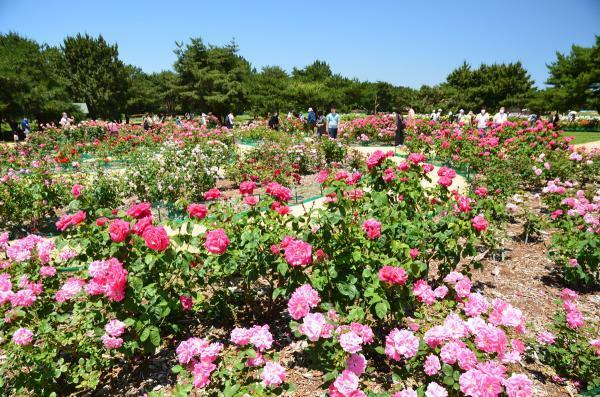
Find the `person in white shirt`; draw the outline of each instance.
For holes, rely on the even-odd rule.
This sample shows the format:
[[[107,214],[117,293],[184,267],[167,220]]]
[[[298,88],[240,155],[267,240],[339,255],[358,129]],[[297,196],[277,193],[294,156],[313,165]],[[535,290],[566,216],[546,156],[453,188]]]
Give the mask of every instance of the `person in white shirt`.
[[[230,129],[233,129],[235,124],[234,123],[234,116],[232,112],[231,112],[227,115],[226,120],[226,127]]]
[[[206,126],[207,122],[206,115],[205,113],[202,113],[200,121],[201,126]]]
[[[495,126],[497,126],[501,125],[506,122],[508,117],[506,113],[505,112],[505,108],[503,107],[501,107],[498,113],[497,112],[493,118],[493,122]]]
[[[466,122],[466,117],[464,113],[464,109],[460,109],[459,112],[456,117],[456,121],[459,123],[464,122],[462,123]]]
[[[438,109],[436,114],[435,117],[435,122],[440,121],[442,109]]]
[[[489,115],[487,114],[485,109],[481,109],[480,115],[479,113],[476,118],[477,123],[477,127],[479,130],[483,130],[487,128],[487,122],[489,119]]]

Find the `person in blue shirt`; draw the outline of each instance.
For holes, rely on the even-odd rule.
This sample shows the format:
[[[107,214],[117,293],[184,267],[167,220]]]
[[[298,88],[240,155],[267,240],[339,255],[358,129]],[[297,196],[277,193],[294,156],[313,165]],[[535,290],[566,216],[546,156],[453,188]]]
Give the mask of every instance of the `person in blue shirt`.
[[[21,123],[21,127],[25,135],[25,138],[27,138],[30,132],[30,126],[27,118],[23,118],[22,122]]]
[[[307,122],[309,126],[312,136],[315,132],[315,131],[317,120],[316,113],[314,112],[312,107],[309,107],[307,117]]]
[[[337,114],[336,109],[335,107],[331,107],[331,112],[326,117],[328,133],[330,137],[331,138],[336,139],[337,135],[340,118],[339,114]]]

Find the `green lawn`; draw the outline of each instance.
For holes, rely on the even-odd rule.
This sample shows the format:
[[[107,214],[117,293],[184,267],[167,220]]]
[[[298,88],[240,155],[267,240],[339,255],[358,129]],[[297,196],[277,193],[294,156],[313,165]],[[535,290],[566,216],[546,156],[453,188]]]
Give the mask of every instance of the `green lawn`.
[[[574,136],[573,144],[581,144],[596,141],[600,141],[600,132],[595,132],[573,131],[565,131],[565,136]]]

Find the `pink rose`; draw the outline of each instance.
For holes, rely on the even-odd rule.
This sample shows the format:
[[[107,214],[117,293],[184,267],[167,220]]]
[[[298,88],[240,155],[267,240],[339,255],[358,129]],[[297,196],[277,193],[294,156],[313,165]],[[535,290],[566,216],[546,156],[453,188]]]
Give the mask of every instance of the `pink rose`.
[[[230,243],[230,241],[224,230],[219,228],[219,229],[212,230],[206,233],[206,240],[204,245],[207,250],[211,253],[216,254],[223,254],[226,250]]]
[[[158,251],[163,251],[167,249],[169,245],[170,240],[164,228],[161,226],[157,227],[147,226],[143,234],[143,237],[148,248]]]
[[[130,231],[130,223],[120,219],[114,219],[110,224],[109,228],[109,232],[111,240],[117,243],[123,242],[127,237]]]
[[[188,205],[186,210],[190,218],[201,219],[205,218],[208,214],[208,210],[206,206],[202,204],[199,204],[193,203]]]

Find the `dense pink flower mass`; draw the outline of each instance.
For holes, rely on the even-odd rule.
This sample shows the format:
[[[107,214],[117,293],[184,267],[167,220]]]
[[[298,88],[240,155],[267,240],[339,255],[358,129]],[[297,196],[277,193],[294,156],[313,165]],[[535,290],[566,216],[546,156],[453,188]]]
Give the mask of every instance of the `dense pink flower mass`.
[[[60,290],[56,291],[55,298],[57,302],[64,302],[72,298],[80,292],[85,284],[85,280],[79,278],[71,277],[64,283]]]
[[[190,218],[201,219],[205,218],[208,214],[208,210],[206,206],[202,204],[199,204],[193,203],[188,205],[186,210]]]
[[[245,181],[241,183],[240,182],[239,190],[242,195],[252,195],[256,187],[256,183],[252,181]]]
[[[291,190],[275,182],[270,182],[266,187],[266,193],[271,196],[283,202],[287,202],[292,198]]]
[[[167,234],[165,229],[161,226],[156,227],[152,226],[145,227],[145,230],[143,236],[147,247],[153,250],[159,251],[163,251],[167,249],[169,245],[170,240]]]
[[[271,348],[273,342],[273,338],[268,325],[260,326],[256,325],[250,328],[243,328],[237,327],[232,330],[230,340],[234,343],[241,346],[245,346],[250,343],[259,351],[262,352]]]
[[[406,272],[403,268],[392,266],[388,266],[386,265],[379,270],[378,276],[380,281],[386,282],[390,284],[404,285],[407,280],[408,276]]]
[[[208,201],[215,200],[221,197],[221,193],[218,189],[214,188],[211,189],[204,193],[204,199]]]
[[[294,292],[288,302],[288,310],[291,316],[294,320],[298,320],[304,317],[309,313],[310,309],[315,307],[320,303],[320,299],[317,291],[308,284],[306,284],[298,288]]]
[[[147,202],[142,202],[142,203],[131,205],[127,212],[127,215],[137,219],[140,219],[149,216],[151,216],[151,204]]]
[[[228,237],[223,229],[219,228],[214,230],[208,231],[206,234],[206,240],[204,246],[210,253],[217,254],[223,254],[227,249],[230,243],[230,241]]]
[[[68,227],[77,225],[85,221],[86,217],[86,212],[82,211],[78,211],[78,212],[72,215],[64,215],[56,222],[56,226],[59,231],[65,231]]]
[[[123,344],[124,340],[122,338],[118,337],[113,337],[107,334],[103,334],[101,338],[102,341],[104,346],[109,349],[116,349],[120,348]]]
[[[269,387],[274,387],[278,386],[284,382],[286,378],[286,373],[284,368],[280,364],[273,362],[267,362],[265,365],[261,374],[261,377],[263,385]]]
[[[285,247],[284,254],[287,263],[293,266],[301,266],[311,264],[313,260],[312,255],[312,246],[308,243],[301,240],[293,240]]]
[[[513,374],[509,379],[504,380],[504,384],[506,392],[509,397],[530,397],[532,394],[532,382],[526,375],[522,374]]]
[[[368,169],[372,169],[382,164],[385,159],[389,157],[393,157],[394,153],[391,151],[386,152],[388,153],[384,153],[380,150],[376,150],[376,151],[372,153],[369,157],[366,162]]]
[[[386,338],[385,353],[391,359],[398,361],[402,358],[411,358],[415,356],[418,350],[419,344],[419,340],[410,330],[400,330],[395,327]]]
[[[133,226],[131,231],[135,234],[141,237],[143,237],[144,233],[147,228],[152,226],[152,222],[153,222],[152,216],[147,216],[138,220]]]
[[[105,326],[105,330],[108,335],[114,337],[118,337],[122,335],[124,333],[125,329],[125,324],[117,319],[113,319],[108,322]]]
[[[18,345],[25,346],[30,344],[33,338],[33,332],[26,328],[18,328],[14,333],[12,337],[13,342]]]
[[[121,219],[114,219],[110,224],[109,228],[109,232],[111,240],[117,243],[123,242],[129,234],[130,230],[130,223],[125,221]]]
[[[128,272],[116,258],[112,258],[105,260],[92,262],[89,266],[88,272],[92,278],[85,287],[85,291],[90,295],[104,295],[112,301],[120,301],[124,299]]]
[[[366,232],[369,239],[375,239],[381,236],[381,223],[376,220],[372,218],[363,222],[361,228]]]

